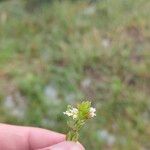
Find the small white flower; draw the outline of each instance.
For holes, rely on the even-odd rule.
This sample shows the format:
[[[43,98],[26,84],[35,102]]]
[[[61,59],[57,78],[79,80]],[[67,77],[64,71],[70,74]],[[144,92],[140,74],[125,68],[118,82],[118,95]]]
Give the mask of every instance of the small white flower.
[[[78,113],[78,109],[77,108],[73,108],[70,110],[73,114],[77,114]]]
[[[63,112],[64,114],[68,116],[72,116],[72,112],[71,114],[70,111],[65,111],[67,112]]]
[[[74,114],[73,117],[73,119],[76,119],[77,118],[77,114]]]
[[[92,107],[90,107],[89,115],[91,118],[97,115],[96,114],[96,112],[95,114],[96,110],[96,109]]]
[[[66,115],[70,117],[74,117],[72,118],[75,119],[78,117],[78,109],[76,108],[72,108],[63,113]]]

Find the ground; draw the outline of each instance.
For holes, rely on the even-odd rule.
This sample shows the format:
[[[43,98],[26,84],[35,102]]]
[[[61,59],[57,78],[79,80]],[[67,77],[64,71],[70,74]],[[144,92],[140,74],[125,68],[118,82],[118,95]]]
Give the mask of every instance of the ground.
[[[146,150],[150,149],[149,139],[150,135],[150,54],[149,46],[150,40],[150,1],[144,0],[104,0],[94,3],[88,3],[84,1],[72,2],[65,1],[62,3],[58,2],[46,3],[34,9],[28,9],[20,0],[14,1],[5,1],[0,3],[0,122],[4,122],[21,125],[28,125],[42,127],[61,132],[66,133],[66,118],[63,114],[68,104],[75,104],[86,99],[91,100],[93,105],[97,110],[97,117],[87,123],[82,131],[80,140],[88,150],[109,150]]]

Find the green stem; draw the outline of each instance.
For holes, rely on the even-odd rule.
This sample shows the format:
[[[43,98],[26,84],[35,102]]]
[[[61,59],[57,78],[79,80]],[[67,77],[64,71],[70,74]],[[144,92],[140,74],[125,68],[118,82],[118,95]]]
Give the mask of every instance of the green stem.
[[[79,137],[79,132],[78,134],[79,130],[78,125],[79,124],[79,120],[76,120],[74,124],[74,128],[70,128],[70,131],[67,133],[66,140],[70,141],[74,141],[77,142]]]
[[[69,131],[66,138],[67,141],[73,141],[77,142],[79,137],[79,135],[77,131]]]

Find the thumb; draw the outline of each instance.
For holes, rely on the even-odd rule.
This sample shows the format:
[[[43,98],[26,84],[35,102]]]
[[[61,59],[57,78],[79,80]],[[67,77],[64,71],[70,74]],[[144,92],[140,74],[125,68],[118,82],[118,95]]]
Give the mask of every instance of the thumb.
[[[44,148],[39,150],[85,150],[83,146],[79,143],[77,142],[78,143],[67,141],[63,142],[57,144],[50,147]]]

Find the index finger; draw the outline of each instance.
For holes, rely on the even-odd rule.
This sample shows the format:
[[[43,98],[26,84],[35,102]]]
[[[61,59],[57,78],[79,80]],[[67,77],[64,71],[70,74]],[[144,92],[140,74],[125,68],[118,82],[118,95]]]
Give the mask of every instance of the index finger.
[[[65,135],[51,131],[44,129],[29,127],[11,126],[13,125],[0,124],[0,149],[3,150],[20,150],[18,149],[25,150],[31,150],[47,147],[61,142],[65,140]]]

